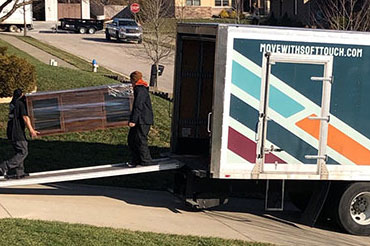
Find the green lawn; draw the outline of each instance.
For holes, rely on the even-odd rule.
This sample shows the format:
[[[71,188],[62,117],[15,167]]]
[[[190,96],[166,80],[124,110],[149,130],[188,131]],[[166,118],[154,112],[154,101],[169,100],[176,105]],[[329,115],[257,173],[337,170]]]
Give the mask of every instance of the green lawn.
[[[73,65],[81,70],[86,71],[91,71],[91,64],[87,62],[83,59],[67,52],[50,45],[39,41],[38,40],[28,36],[24,37],[25,36],[16,36],[17,38],[45,51],[46,52],[63,60]],[[112,72],[108,70],[103,67],[99,67],[98,72],[98,73],[105,74],[112,74]]]
[[[116,245],[135,246],[139,245],[152,246],[192,246],[196,245],[201,246],[243,246],[266,246],[272,244],[256,243],[252,243],[239,240],[227,240],[218,238],[174,235],[145,232],[133,231],[121,229],[105,228],[76,224],[72,224],[57,222],[49,222],[33,220],[15,219],[2,219],[0,222],[0,245],[23,246],[39,245],[62,246],[68,245],[69,246],[90,246],[107,245],[112,246]]]
[[[124,162],[129,160],[130,156],[127,145],[127,141],[128,127],[88,132],[74,133],[44,137],[30,142],[29,148],[30,152],[25,164],[27,172],[32,172],[50,170]],[[34,65],[36,69],[38,91],[47,91],[117,83],[117,81],[107,78],[101,73],[96,73],[80,70],[49,66],[35,59],[27,54],[0,40],[0,46],[8,46],[8,54],[13,54],[24,58]],[[169,102],[156,96],[152,96],[152,100],[155,119],[155,123],[149,135],[149,143],[153,157],[158,157],[160,152],[169,152],[170,128],[170,124],[169,111],[171,106]],[[170,176],[166,173],[161,173],[153,180],[153,174],[144,174],[132,176],[101,179],[98,181],[87,181],[95,184],[112,185],[119,185],[140,188],[147,188],[149,183],[150,187],[164,189],[171,180]],[[8,108],[8,104],[0,104],[0,161],[8,158],[12,155],[12,150],[5,138]],[[140,180],[143,182],[136,182]]]

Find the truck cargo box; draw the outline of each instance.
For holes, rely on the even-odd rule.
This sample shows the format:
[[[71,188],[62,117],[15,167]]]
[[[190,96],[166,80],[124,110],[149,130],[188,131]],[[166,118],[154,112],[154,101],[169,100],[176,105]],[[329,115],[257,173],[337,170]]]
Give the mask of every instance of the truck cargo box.
[[[284,28],[218,24],[178,24],[174,95],[174,116],[172,128],[172,151],[178,154],[201,154],[209,157],[209,162],[204,162],[204,168],[213,178],[230,179],[364,180],[370,180],[370,115],[367,92],[370,88],[370,33]],[[266,55],[271,56],[272,62],[267,61]]]

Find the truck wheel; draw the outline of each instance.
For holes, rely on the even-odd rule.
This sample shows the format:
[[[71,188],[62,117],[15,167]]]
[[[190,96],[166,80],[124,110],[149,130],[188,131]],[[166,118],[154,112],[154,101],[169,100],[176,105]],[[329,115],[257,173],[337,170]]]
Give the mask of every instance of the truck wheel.
[[[142,43],[142,39],[139,39],[138,42],[138,44],[141,44]]]
[[[18,27],[16,25],[12,25],[10,26],[9,27],[9,31],[14,33],[15,32],[19,31],[18,30]]]
[[[82,34],[86,34],[87,33],[87,29],[84,27],[80,27],[79,29],[79,33]]]
[[[111,39],[110,34],[106,31],[105,35],[106,39],[106,40],[110,41]]]
[[[341,225],[346,231],[352,234],[359,235],[370,235],[370,183],[364,182],[358,182],[352,184],[346,189],[341,197],[338,208],[338,218]]]
[[[88,30],[89,35],[90,34],[94,34],[96,31],[97,30],[93,27],[90,27]]]
[[[7,27],[5,26],[0,26],[0,32],[2,32],[6,31]]]

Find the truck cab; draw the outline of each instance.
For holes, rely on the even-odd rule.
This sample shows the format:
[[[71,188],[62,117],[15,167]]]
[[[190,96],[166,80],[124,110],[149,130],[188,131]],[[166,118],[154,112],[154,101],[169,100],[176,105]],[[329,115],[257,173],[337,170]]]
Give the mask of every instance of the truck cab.
[[[142,43],[142,35],[143,33],[142,28],[136,21],[132,19],[118,18],[114,18],[112,22],[111,23],[107,25],[105,33],[106,34],[106,38],[107,40],[111,40],[111,38],[115,38],[118,42],[118,40],[131,41],[137,41],[139,44]]]

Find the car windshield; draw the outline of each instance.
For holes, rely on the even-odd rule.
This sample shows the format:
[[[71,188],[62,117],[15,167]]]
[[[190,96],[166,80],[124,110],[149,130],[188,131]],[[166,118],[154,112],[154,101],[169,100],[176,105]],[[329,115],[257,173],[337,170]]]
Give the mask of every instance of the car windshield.
[[[135,21],[119,21],[119,26],[137,26],[137,25]]]

